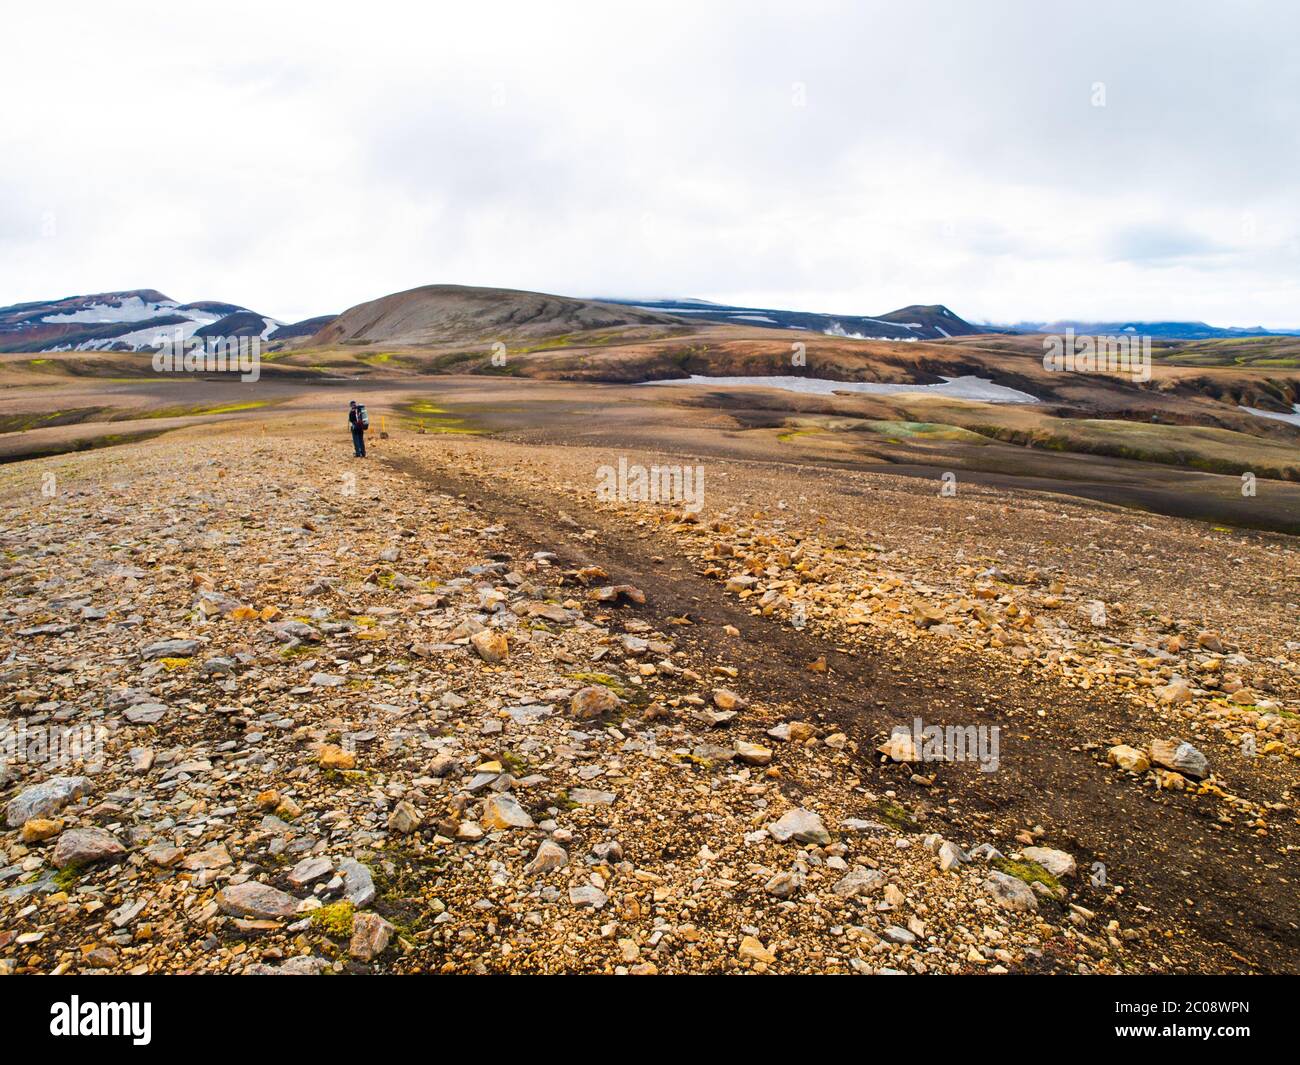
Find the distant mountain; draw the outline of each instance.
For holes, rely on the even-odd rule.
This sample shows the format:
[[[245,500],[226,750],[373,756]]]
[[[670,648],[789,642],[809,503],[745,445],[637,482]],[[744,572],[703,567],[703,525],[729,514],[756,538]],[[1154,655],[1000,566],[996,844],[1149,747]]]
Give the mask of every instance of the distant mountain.
[[[394,294],[350,308],[312,336],[311,344],[367,343],[372,342],[409,345],[486,342],[513,339],[545,339],[589,330],[644,326],[682,326],[682,319],[628,305],[618,305],[528,291],[448,285],[430,285]]]
[[[311,336],[336,320],[339,316],[331,314],[311,318],[295,323],[284,325],[270,333],[267,339],[272,342]]]
[[[178,329],[184,340],[196,335],[204,337],[239,336],[268,338],[272,333],[284,327],[284,323],[231,303],[209,301],[181,304],[155,290],[144,289],[67,297],[47,302],[36,302],[0,307],[0,352],[26,351],[43,352],[78,350],[142,351],[156,349],[159,335],[174,338]]]
[[[1080,335],[1107,336],[1128,334],[1163,339],[1183,339],[1187,340],[1233,338],[1257,336],[1285,336],[1300,335],[1300,329],[1269,330],[1262,327],[1215,327],[1203,322],[1145,321],[1088,322],[1079,320],[1062,320],[1053,322],[1021,322],[1007,328],[1019,332],[1059,334],[1070,328]]]
[[[773,328],[809,330],[830,335],[862,339],[905,340],[931,340],[989,332],[988,328],[971,325],[943,305],[914,305],[876,316],[843,315],[719,304],[696,299],[665,299],[642,301],[607,298],[606,303],[623,305],[681,316],[689,319]]]

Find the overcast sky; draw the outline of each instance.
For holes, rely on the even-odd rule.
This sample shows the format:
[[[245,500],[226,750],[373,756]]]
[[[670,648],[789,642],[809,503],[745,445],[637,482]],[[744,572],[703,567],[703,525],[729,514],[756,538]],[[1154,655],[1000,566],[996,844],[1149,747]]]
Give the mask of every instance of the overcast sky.
[[[942,302],[970,320],[1176,318],[1230,325],[1300,326],[1300,4],[1277,2],[1058,2],[734,3],[302,3],[72,3],[7,5],[0,89],[0,304],[149,286],[180,300],[220,299],[293,321],[429,282],[495,285],[579,295],[682,296],[838,313],[873,314],[911,303]]]

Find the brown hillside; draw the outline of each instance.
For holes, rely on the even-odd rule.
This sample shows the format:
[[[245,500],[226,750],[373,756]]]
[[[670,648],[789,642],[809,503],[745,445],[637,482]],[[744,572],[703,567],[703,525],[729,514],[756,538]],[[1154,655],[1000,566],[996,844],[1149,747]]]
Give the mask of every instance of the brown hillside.
[[[637,326],[681,326],[681,319],[661,313],[548,294],[506,289],[448,285],[430,285],[386,296],[349,309],[311,338],[313,344],[362,343],[374,342],[418,345],[552,337],[592,330]]]

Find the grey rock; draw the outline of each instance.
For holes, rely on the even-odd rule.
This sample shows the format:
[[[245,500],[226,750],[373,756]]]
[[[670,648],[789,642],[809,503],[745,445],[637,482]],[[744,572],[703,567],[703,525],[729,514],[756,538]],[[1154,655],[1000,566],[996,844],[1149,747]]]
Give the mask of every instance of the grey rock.
[[[403,800],[396,805],[388,818],[387,823],[389,830],[400,835],[409,835],[417,830],[421,822],[421,814],[410,801]]]
[[[768,880],[765,886],[765,890],[768,894],[778,898],[787,899],[793,897],[802,889],[804,882],[804,877],[797,872],[783,871],[776,874]]]
[[[619,697],[607,687],[600,685],[592,685],[581,689],[572,696],[570,703],[570,712],[573,717],[580,720],[593,719],[618,708],[621,704]]]
[[[163,704],[154,702],[136,704],[127,708],[123,715],[127,721],[133,724],[155,724],[164,716],[168,708]]]
[[[58,867],[87,865],[94,862],[124,854],[126,849],[115,837],[105,830],[96,828],[67,829],[59,838],[52,853],[52,862]]]
[[[1027,884],[1017,878],[998,871],[992,871],[982,885],[985,891],[992,896],[999,906],[1015,911],[1037,911],[1037,901],[1033,892]]]
[[[433,759],[428,768],[429,775],[440,778],[450,775],[456,771],[458,764],[450,755],[440,754]]]
[[[1190,743],[1182,742],[1176,749],[1170,767],[1187,776],[1197,779],[1203,779],[1209,774],[1208,761],[1205,755]]]
[[[296,916],[300,904],[298,899],[273,887],[254,881],[227,887],[218,893],[216,901],[222,912],[237,917],[271,920]]]
[[[319,856],[305,858],[298,862],[288,874],[289,883],[296,888],[300,889],[311,883],[332,872],[334,867],[330,859]]]
[[[190,657],[199,646],[199,641],[190,639],[177,639],[157,642],[146,646],[142,652],[142,657],[146,660],[175,657],[179,658]]]
[[[888,826],[877,821],[857,818],[846,818],[841,822],[841,826],[848,831],[859,832],[887,832],[891,831]]]
[[[1041,866],[1054,876],[1059,877],[1074,877],[1077,872],[1077,864],[1075,858],[1066,852],[1050,848],[1038,847],[1026,847],[1021,850],[1023,857]]]
[[[622,845],[616,841],[605,841],[594,846],[591,853],[599,860],[615,864],[622,861],[624,857],[624,851]]]
[[[86,777],[56,776],[26,789],[8,803],[6,810],[6,824],[13,829],[19,827],[28,820],[35,817],[47,817],[61,809],[69,802],[81,796],[89,788],[90,782]]]
[[[531,828],[534,824],[533,820],[513,796],[504,793],[493,796],[485,801],[481,820],[492,829]]]
[[[131,763],[131,772],[137,774],[147,773],[153,767],[155,760],[155,753],[152,748],[144,747],[130,748],[128,753]]]
[[[575,906],[584,907],[590,907],[596,910],[602,909],[607,903],[607,895],[599,889],[591,885],[571,886],[569,892],[570,900]]]
[[[568,791],[568,798],[573,802],[579,805],[610,805],[616,800],[616,794],[612,792],[589,789],[576,788]]]
[[[803,808],[796,808],[789,811],[769,826],[769,831],[774,838],[781,842],[793,841],[801,843],[813,843],[822,845],[830,843],[830,837],[818,815]]]
[[[200,674],[205,676],[212,675],[228,675],[233,673],[237,667],[234,659],[226,657],[217,656],[205,660],[200,668]]]
[[[391,940],[393,929],[392,925],[377,914],[367,912],[358,914],[354,917],[353,932],[349,946],[351,956],[363,961],[370,961],[382,954],[387,948]]]
[[[833,886],[832,891],[837,895],[843,897],[853,897],[869,893],[882,886],[884,882],[884,876],[880,871],[859,866],[855,866],[840,880]]]
[[[376,889],[371,871],[363,864],[352,858],[342,858],[337,863],[337,868],[342,877],[344,896],[357,909],[362,909],[370,905],[376,897]]]
[[[243,970],[243,975],[322,975],[330,966],[328,959],[305,955],[286,960],[279,967],[264,963],[254,963]]]
[[[311,642],[318,642],[323,638],[317,630],[303,622],[295,620],[289,620],[268,626],[274,635],[283,642],[290,642],[296,640],[305,640]]]
[[[546,873],[564,867],[568,862],[568,854],[563,848],[548,839],[541,843],[535,856],[524,868],[524,873],[529,876]]]

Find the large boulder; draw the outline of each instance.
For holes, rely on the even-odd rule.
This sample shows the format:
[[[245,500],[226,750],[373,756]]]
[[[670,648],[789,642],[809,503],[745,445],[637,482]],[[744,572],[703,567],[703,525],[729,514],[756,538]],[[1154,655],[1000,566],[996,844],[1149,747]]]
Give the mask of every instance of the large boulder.
[[[125,848],[110,832],[97,828],[82,828],[65,831],[59,838],[52,853],[53,863],[58,867],[87,865],[105,859],[119,856],[125,853]]]
[[[1067,852],[1050,848],[1031,846],[1022,849],[1023,857],[1041,866],[1055,877],[1074,877],[1077,872],[1077,864],[1075,858]]]
[[[570,702],[570,711],[573,717],[579,720],[593,719],[616,709],[621,705],[621,701],[615,693],[603,685],[592,685],[581,689],[572,696]]]
[[[237,917],[270,920],[292,917],[298,913],[300,902],[295,897],[268,885],[253,881],[227,887],[218,893],[216,901],[222,912]]]
[[[1037,911],[1037,900],[1031,887],[1020,879],[998,871],[992,871],[983,883],[983,888],[1000,907],[1015,911]]]
[[[56,776],[26,789],[9,802],[6,808],[6,824],[11,828],[17,828],[27,821],[34,818],[47,817],[61,809],[74,799],[84,794],[90,783],[87,777]]]
[[[819,816],[811,811],[801,808],[796,808],[785,813],[780,819],[769,826],[769,833],[780,842],[794,841],[800,843],[829,844],[831,839]]]
[[[1153,740],[1150,746],[1151,761],[1157,765],[1197,780],[1203,779],[1209,774],[1208,761],[1205,755],[1188,742],[1174,740]]]

